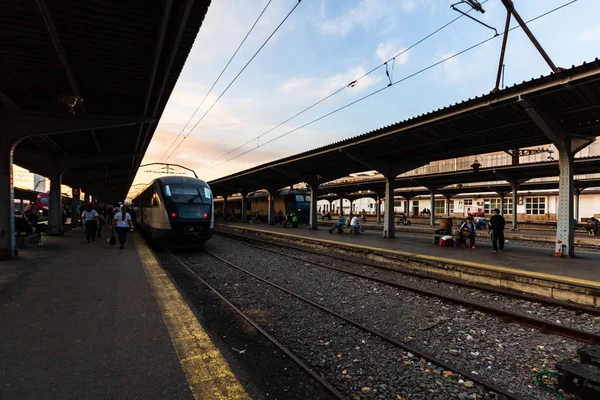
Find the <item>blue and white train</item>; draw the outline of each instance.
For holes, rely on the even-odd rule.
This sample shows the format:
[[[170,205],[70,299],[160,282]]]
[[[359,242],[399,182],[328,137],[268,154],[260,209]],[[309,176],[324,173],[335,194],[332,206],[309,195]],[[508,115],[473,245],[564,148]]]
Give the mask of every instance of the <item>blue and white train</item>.
[[[155,180],[136,197],[133,202],[136,223],[140,229],[144,231],[150,240],[156,243],[172,245],[201,245],[209,239],[214,232],[214,208],[212,191],[206,182],[199,179],[185,176],[165,176]]]

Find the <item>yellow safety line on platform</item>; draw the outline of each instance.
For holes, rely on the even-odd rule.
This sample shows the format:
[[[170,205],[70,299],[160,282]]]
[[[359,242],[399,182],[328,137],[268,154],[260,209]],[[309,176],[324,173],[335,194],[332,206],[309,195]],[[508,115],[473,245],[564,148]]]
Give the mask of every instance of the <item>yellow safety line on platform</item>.
[[[180,361],[191,391],[196,400],[219,399],[251,399],[225,360],[169,278],[151,251],[137,236],[134,241],[147,277],[162,314],[166,326]]]
[[[490,270],[541,279],[552,280],[570,284],[577,284],[600,288],[600,281],[594,281],[582,279],[537,272],[533,272],[506,267],[481,263],[476,263],[468,261],[453,259],[449,259],[452,263],[463,266],[471,267],[479,269]],[[440,262],[438,257],[416,253],[390,249],[378,248],[366,245],[359,245],[355,244],[305,236],[269,231],[271,230],[263,230],[255,228],[243,227],[235,225],[223,225],[228,227],[242,229],[259,232],[265,232],[277,235],[293,238],[304,238],[329,244],[344,244],[345,246],[352,247],[359,249],[365,249],[374,251],[385,252],[406,257],[410,257],[429,261]]]

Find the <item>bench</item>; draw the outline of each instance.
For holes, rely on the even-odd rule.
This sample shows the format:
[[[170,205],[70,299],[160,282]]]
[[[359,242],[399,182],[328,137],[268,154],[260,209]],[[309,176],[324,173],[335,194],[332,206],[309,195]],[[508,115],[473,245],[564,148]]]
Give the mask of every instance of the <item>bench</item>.
[[[27,234],[23,232],[21,232],[16,234],[16,240],[18,248],[29,248],[29,244],[32,242],[36,242],[36,240],[39,244],[39,240],[41,235],[39,232],[32,232],[31,234]]]

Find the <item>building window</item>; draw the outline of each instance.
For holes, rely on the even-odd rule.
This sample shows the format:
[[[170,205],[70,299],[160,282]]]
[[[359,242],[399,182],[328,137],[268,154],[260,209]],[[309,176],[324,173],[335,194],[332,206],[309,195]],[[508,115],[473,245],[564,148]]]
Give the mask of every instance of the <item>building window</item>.
[[[453,200],[449,200],[449,213],[452,214],[454,213],[454,202]]]
[[[545,214],[546,210],[546,197],[527,197],[526,200],[526,214],[533,215],[540,215]]]
[[[466,206],[472,206],[473,204],[473,203],[472,199],[465,199],[463,203],[465,207]]]
[[[446,201],[444,200],[435,200],[435,214],[440,215],[441,215],[446,213],[446,209],[445,205]]]
[[[508,214],[512,215],[513,211],[513,207],[512,198],[505,198],[504,201],[504,205],[503,209],[501,209],[502,214]]]

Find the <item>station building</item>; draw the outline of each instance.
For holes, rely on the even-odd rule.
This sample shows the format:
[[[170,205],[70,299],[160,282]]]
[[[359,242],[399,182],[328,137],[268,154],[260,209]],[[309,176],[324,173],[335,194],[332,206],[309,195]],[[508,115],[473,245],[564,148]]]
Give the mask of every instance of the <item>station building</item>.
[[[511,196],[507,196],[501,201],[499,194],[490,190],[489,186],[499,183],[499,181],[488,181],[449,186],[459,191],[463,188],[481,187],[481,192],[458,194],[449,200],[440,195],[436,196],[435,205],[435,214],[462,217],[471,214],[481,214],[490,215],[495,208],[502,209],[504,215],[512,216],[514,208]],[[540,222],[544,221],[555,222],[558,208],[558,177],[532,178],[528,183],[556,182],[556,189],[529,190],[519,191],[516,207],[518,221]],[[513,158],[509,152],[495,152],[493,153],[435,161],[427,165],[399,175],[398,178],[407,177],[419,178],[429,174],[446,173],[471,170],[476,161],[484,168],[512,165]],[[600,218],[600,186],[582,189],[576,202],[574,216],[579,221],[583,221],[592,216]],[[425,208],[430,209],[431,195],[417,195],[408,201],[401,196],[395,196],[395,211],[414,217],[419,216]],[[542,147],[520,149],[532,153],[520,157],[519,164],[528,164],[549,162],[558,160],[558,152],[553,145]],[[374,197],[361,197],[358,191],[352,200],[346,198],[343,205],[345,214],[365,212],[370,215],[375,215],[376,201]],[[350,183],[358,184],[383,177],[375,171],[371,171],[352,175],[329,182],[329,184]],[[340,214],[340,199],[330,199],[319,199],[319,210]],[[600,140],[596,140],[594,143],[577,153],[576,158],[600,157]],[[575,180],[600,179],[600,174],[575,175]],[[425,191],[424,187],[413,187],[414,192]],[[365,191],[365,196],[371,195]]]

